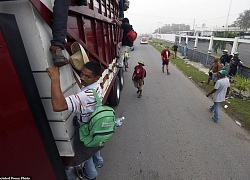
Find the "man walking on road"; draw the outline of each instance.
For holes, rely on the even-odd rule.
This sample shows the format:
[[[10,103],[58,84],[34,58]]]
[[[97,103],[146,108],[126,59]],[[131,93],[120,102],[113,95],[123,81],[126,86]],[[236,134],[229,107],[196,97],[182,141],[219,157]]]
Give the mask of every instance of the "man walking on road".
[[[173,47],[174,55],[173,53],[173,57],[175,60],[177,56],[177,52],[178,46],[176,42]]]
[[[162,62],[162,71],[164,74],[164,65],[166,65],[167,76],[168,75],[170,75],[168,67],[169,62],[170,52],[168,48],[168,47],[167,45],[166,49],[165,49],[161,52]]]
[[[216,57],[215,56],[214,61],[212,65],[209,70],[209,73],[212,73],[212,77],[211,75],[208,79],[207,85],[208,83],[209,85],[209,81],[212,80],[214,82],[214,86],[217,81],[219,77],[219,72],[221,69],[221,65],[218,61],[220,60],[218,59],[220,58]],[[210,78],[211,76],[211,80]]]
[[[225,101],[225,98],[229,96],[228,95],[230,90],[230,84],[229,80],[226,76],[227,73],[226,70],[220,70],[219,73],[219,79],[216,83],[213,90],[205,96],[209,97],[209,96],[214,93],[213,99],[214,103],[213,106],[210,107],[210,111],[213,112],[214,112],[214,116],[212,118],[214,122],[218,123],[220,119],[219,114],[219,108],[220,102]]]
[[[185,45],[183,49],[184,53],[184,58],[182,59],[186,59],[187,58],[188,46],[186,42]]]
[[[134,71],[132,77],[132,81],[134,82],[134,86],[138,89],[137,92],[138,94],[139,92],[138,98],[141,98],[142,94],[142,91],[144,83],[144,79],[146,75],[146,70],[142,67],[145,66],[145,65],[143,60],[137,63],[140,64],[134,67]]]

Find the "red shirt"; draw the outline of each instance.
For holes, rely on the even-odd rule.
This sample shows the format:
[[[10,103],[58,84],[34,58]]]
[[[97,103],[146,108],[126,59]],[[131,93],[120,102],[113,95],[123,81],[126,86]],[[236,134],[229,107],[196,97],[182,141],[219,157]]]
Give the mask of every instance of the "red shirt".
[[[170,52],[169,50],[165,49],[161,52],[162,60],[164,60],[162,61],[169,62]]]
[[[134,72],[135,76],[136,74],[136,78],[141,78],[145,76],[146,70],[144,68],[139,66],[138,64],[136,67],[135,65]]]

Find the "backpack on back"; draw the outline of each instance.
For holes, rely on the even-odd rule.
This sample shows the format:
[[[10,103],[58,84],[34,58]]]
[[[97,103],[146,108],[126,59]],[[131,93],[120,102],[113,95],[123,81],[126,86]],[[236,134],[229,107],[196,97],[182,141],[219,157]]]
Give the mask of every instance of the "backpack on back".
[[[79,131],[80,139],[84,144],[87,147],[93,147],[104,146],[114,133],[115,117],[115,113],[114,109],[108,106],[103,105],[97,93],[93,88],[92,90],[94,95],[96,99],[98,106],[95,111],[93,111],[89,117],[89,121],[87,123],[81,122],[80,121],[80,126]]]
[[[133,29],[129,31],[126,36],[127,38],[130,42],[134,42],[136,40],[137,36],[136,30],[135,32]]]

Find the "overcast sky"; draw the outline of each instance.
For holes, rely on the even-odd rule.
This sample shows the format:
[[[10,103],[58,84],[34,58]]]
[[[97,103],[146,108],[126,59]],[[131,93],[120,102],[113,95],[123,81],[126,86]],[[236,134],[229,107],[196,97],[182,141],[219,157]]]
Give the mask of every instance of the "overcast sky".
[[[227,25],[231,24],[238,18],[240,13],[242,13],[246,10],[250,10],[250,0],[130,0],[130,7],[125,13],[125,17],[128,17],[133,27],[139,34],[144,33],[151,33],[160,26],[164,26],[164,24],[184,24],[189,25],[192,30],[194,26],[201,27],[204,22],[207,27],[220,27],[225,26],[227,21],[228,16],[228,21]],[[231,2],[231,9],[230,6],[230,1]]]

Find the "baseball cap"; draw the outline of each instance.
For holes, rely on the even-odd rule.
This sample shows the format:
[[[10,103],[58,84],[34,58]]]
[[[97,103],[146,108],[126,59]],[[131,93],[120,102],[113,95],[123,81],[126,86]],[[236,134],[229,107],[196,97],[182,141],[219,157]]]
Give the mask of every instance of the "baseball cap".
[[[227,71],[225,70],[220,70],[219,73],[225,75],[227,74]]]
[[[238,52],[236,52],[232,54],[236,55],[240,55],[239,54]]]

